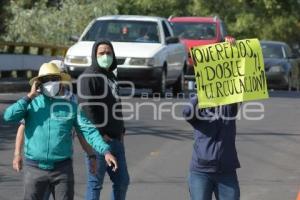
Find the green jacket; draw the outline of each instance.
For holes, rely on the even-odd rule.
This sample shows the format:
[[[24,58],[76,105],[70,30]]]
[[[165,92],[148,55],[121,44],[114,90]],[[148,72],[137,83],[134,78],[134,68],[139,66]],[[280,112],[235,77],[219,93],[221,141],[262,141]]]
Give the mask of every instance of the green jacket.
[[[109,152],[109,147],[93,124],[85,117],[81,111],[78,111],[78,107],[76,103],[63,99],[55,99],[43,95],[39,95],[30,102],[30,99],[25,97],[19,100],[15,103],[7,108],[4,113],[4,120],[10,122],[18,122],[24,119],[25,121],[25,145],[24,147],[25,157],[38,162],[41,169],[53,169],[55,162],[61,161],[72,157],[73,152],[72,141],[72,129],[74,128],[78,134],[82,134],[90,145],[101,154],[105,154]]]

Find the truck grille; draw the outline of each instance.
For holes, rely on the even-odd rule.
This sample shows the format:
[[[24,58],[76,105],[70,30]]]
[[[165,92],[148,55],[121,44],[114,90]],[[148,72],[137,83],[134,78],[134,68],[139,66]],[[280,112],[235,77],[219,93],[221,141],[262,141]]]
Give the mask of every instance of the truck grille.
[[[119,65],[123,65],[125,61],[125,58],[117,58],[117,64]]]

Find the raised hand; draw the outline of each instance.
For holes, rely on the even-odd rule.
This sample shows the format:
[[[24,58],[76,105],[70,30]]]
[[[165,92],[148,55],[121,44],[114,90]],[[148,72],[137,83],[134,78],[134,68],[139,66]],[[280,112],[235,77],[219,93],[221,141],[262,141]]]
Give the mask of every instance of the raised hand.
[[[236,39],[234,37],[230,36],[226,36],[225,38],[225,42],[228,42],[232,45],[234,45],[236,41]]]
[[[35,80],[33,84],[32,84],[30,92],[26,95],[31,99],[35,98],[38,94],[38,90],[37,92],[40,83],[36,81]]]

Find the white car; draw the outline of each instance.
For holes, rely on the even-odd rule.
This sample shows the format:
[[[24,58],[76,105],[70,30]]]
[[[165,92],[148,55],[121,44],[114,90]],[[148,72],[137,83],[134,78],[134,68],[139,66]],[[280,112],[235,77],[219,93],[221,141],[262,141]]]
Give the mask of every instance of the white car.
[[[152,88],[154,92],[165,93],[167,86],[173,86],[173,92],[178,93],[183,89],[184,81],[183,75],[186,69],[187,55],[184,45],[180,43],[178,38],[174,37],[171,27],[167,19],[158,17],[141,16],[114,15],[116,16],[106,16],[95,19],[88,25],[76,44],[75,44],[68,49],[65,59],[65,64],[70,74],[76,78],[79,74],[83,72],[85,68],[91,65],[91,54],[93,44],[97,40],[105,39],[111,41],[113,45],[118,62],[117,75],[119,80],[133,81],[136,88]]]

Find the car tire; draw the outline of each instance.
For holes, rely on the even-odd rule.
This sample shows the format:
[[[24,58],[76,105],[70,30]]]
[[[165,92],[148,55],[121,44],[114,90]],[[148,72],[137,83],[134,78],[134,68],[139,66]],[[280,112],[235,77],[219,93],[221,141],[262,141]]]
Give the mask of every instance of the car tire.
[[[179,93],[184,91],[184,72],[182,72],[175,83],[174,84],[172,90],[173,94],[176,95]]]
[[[161,73],[161,75],[159,79],[158,83],[153,89],[152,87],[153,93],[159,93],[160,95],[164,95],[166,91],[167,86],[166,85],[166,71],[163,69]]]

